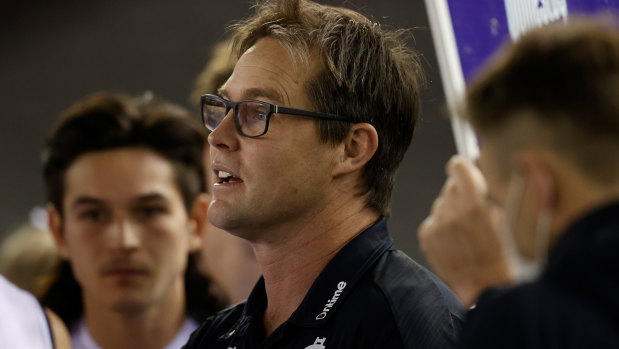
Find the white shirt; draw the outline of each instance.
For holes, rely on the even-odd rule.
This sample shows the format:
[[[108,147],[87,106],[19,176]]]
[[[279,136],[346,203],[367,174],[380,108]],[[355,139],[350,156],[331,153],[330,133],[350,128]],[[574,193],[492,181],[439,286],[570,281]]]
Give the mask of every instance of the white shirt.
[[[93,339],[90,334],[83,318],[82,318],[76,326],[71,330],[71,341],[73,349],[102,349]],[[164,349],[180,349],[188,340],[192,332],[198,327],[198,323],[191,318],[187,317],[183,325],[173,340],[164,347]]]
[[[10,349],[16,348],[45,349],[51,349],[54,347],[47,318],[42,307],[33,295],[19,288],[0,275],[0,347]]]

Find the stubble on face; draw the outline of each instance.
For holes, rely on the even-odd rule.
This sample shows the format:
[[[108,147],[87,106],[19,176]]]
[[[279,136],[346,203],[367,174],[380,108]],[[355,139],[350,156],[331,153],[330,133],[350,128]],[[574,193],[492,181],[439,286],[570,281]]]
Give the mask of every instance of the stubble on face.
[[[333,162],[333,147],[320,141],[316,119],[274,113],[271,117],[268,133],[256,139],[239,136],[231,119],[225,120],[209,137],[213,167],[228,169],[241,179],[242,183],[215,186],[212,200],[208,213],[210,221],[216,226],[234,234],[252,240],[264,238],[274,239],[273,231],[284,225],[302,221],[307,217],[318,214],[325,206],[329,195],[330,175]],[[222,96],[233,101],[248,99],[256,99],[282,106],[310,110],[314,109],[305,90],[305,83],[316,71],[293,60],[286,49],[274,39],[262,38],[240,58],[231,77],[222,88]]]

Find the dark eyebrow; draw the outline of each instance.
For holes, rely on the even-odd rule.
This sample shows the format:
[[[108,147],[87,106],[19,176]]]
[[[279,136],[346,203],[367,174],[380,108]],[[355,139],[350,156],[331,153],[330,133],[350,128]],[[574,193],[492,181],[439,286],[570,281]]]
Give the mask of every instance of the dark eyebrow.
[[[156,201],[168,202],[169,201],[167,197],[159,193],[150,193],[148,194],[140,195],[140,196],[133,200],[131,201],[136,204],[141,204]]]
[[[100,199],[88,196],[81,196],[74,200],[74,201],[72,205],[73,208],[83,205],[105,205],[105,201]]]
[[[272,88],[247,88],[249,89],[244,89],[242,95],[242,99],[256,99],[260,100],[260,98],[265,98],[273,101],[276,103],[285,103],[280,93],[276,90]],[[218,94],[222,97],[228,99],[228,95],[226,90],[223,88],[218,89]]]
[[[77,207],[83,205],[105,205],[106,203],[104,200],[88,196],[80,196],[73,202],[72,207]],[[167,202],[168,200],[165,196],[159,193],[148,193],[150,194],[141,195],[132,201],[137,204],[150,202],[155,201],[162,201]]]

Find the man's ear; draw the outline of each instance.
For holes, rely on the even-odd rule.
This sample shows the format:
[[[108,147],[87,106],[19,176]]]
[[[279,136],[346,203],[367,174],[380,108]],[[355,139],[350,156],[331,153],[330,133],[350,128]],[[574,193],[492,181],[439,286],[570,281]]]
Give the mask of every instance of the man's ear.
[[[48,203],[46,207],[47,214],[48,218],[48,227],[54,239],[57,250],[60,256],[65,259],[69,259],[69,254],[64,232],[62,218],[60,213],[52,203]]]
[[[554,168],[549,160],[543,152],[535,150],[525,150],[517,157],[517,166],[524,177],[525,185],[531,189],[531,192],[534,196],[535,203],[537,210],[542,211],[544,210],[552,212],[556,203],[556,188],[554,174]]]
[[[333,177],[350,173],[360,169],[368,163],[377,150],[379,141],[376,129],[370,123],[357,123],[352,125],[346,138],[343,143],[342,151],[339,155],[333,170]]]
[[[188,231],[190,235],[189,246],[191,253],[201,249],[203,237],[206,230],[206,227],[209,223],[207,217],[207,213],[211,198],[209,194],[205,193],[201,193],[194,199],[188,224]]]

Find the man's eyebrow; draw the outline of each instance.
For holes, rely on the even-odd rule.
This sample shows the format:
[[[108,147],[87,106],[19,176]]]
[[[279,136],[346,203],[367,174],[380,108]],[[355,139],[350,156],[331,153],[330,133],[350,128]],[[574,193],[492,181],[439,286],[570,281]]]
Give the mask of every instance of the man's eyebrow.
[[[141,195],[136,198],[132,201],[135,203],[144,203],[154,201],[161,201],[165,202],[169,201],[167,197],[160,193],[150,193],[142,195]]]
[[[87,196],[80,196],[73,202],[72,207],[77,207],[83,205],[105,205],[106,203],[104,200],[93,197]],[[154,201],[163,201],[167,202],[169,200],[165,196],[159,193],[150,193],[141,195],[131,201],[135,203],[142,203]]]
[[[72,206],[74,208],[75,208],[82,205],[104,205],[105,201],[94,197],[86,196],[80,196],[74,200]]]
[[[280,103],[284,102],[280,93],[278,93],[275,89],[271,88],[250,88],[245,91],[244,96],[249,99],[259,98],[261,97],[269,99],[276,102],[276,103]]]
[[[243,100],[248,99],[258,99],[265,98],[273,101],[276,103],[285,103],[281,94],[276,90],[272,88],[250,88],[242,90],[242,94],[241,95]],[[222,97],[228,99],[228,94],[225,88],[218,89],[218,94]]]

